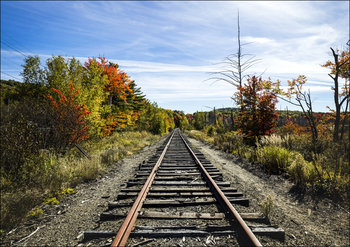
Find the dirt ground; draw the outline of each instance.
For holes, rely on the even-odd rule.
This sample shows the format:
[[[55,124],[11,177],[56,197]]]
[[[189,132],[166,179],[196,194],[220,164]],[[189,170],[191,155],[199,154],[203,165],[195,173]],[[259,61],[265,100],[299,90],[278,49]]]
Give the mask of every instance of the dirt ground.
[[[223,172],[224,181],[231,181],[233,187],[237,187],[251,201],[250,212],[259,212],[259,202],[269,195],[273,197],[274,207],[270,217],[271,223],[284,229],[286,233],[286,239],[284,243],[266,240],[266,238],[261,238],[261,243],[265,246],[273,246],[277,245],[288,246],[350,246],[349,223],[349,212],[326,199],[316,201],[307,196],[301,197],[291,192],[294,185],[284,178],[277,176],[270,176],[264,173],[258,165],[249,164],[230,154],[217,150],[205,143],[189,138],[190,142],[210,160],[217,168]],[[138,154],[128,157],[112,166],[109,172],[92,182],[80,185],[75,188],[77,193],[61,199],[59,205],[43,206],[45,212],[36,219],[26,220],[16,228],[9,232],[2,242],[2,246],[79,246],[83,231],[93,230],[98,227],[99,216],[107,207],[107,203],[117,197],[123,183],[132,178],[139,163],[151,157],[164,140],[164,137],[161,141],[146,147]]]

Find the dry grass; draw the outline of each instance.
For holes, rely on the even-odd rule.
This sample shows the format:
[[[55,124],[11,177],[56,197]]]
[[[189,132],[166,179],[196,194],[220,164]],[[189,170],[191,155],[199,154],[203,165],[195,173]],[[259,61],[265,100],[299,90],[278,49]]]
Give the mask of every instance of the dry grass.
[[[108,167],[127,156],[139,152],[144,147],[158,140],[160,136],[151,134],[147,132],[143,131],[141,132],[124,132],[115,134],[97,141],[90,141],[83,144],[82,147],[90,153],[91,159],[87,159],[75,148],[66,153],[64,156],[59,157],[51,153],[45,152],[38,158],[37,156],[35,161],[28,161],[27,167],[37,167],[34,173],[27,172],[26,176],[30,178],[30,185],[21,185],[13,186],[13,182],[7,178],[1,177],[1,229],[9,230],[21,221],[28,213],[32,208],[51,197],[56,196],[62,196],[62,191],[70,187],[74,187],[79,183],[97,178]]]
[[[201,140],[206,142],[209,143],[213,144],[214,142],[214,137],[209,136],[203,132],[198,130],[188,130],[190,131],[186,131],[186,134],[193,138]]]

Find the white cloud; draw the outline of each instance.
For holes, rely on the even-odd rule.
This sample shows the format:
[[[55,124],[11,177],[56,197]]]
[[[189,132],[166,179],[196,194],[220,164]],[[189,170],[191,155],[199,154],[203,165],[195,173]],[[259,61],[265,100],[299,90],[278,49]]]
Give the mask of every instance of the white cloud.
[[[266,1],[242,2],[233,1],[203,2],[196,1],[164,2],[118,2],[70,2],[20,3],[13,5],[18,11],[15,24],[23,29],[19,34],[26,33],[27,28],[36,37],[34,51],[40,54],[59,54],[78,57],[82,61],[86,61],[86,57],[98,56],[103,54],[112,61],[118,63],[142,88],[149,97],[155,100],[160,99],[166,104],[167,100],[173,104],[177,97],[193,102],[207,100],[214,104],[223,97],[229,102],[234,90],[232,86],[225,83],[202,83],[211,76],[207,72],[220,70],[215,64],[231,53],[236,53],[237,11],[240,10],[241,35],[242,43],[252,43],[243,47],[243,52],[253,54],[262,61],[250,69],[248,73],[264,73],[263,77],[279,78],[284,81],[295,78],[300,74],[308,76],[310,91],[327,95],[332,82],[327,74],[328,70],[319,66],[329,59],[329,47],[338,47],[348,41],[349,23],[348,2],[316,2],[294,1],[270,2]],[[24,59],[20,55],[1,50],[1,53],[11,59]],[[1,57],[8,69],[16,70],[19,68],[10,68],[11,63]],[[38,22],[39,28],[30,24],[30,20]],[[40,55],[44,59],[51,57],[47,55]],[[5,8],[12,3],[4,3]],[[25,17],[21,19],[21,13],[25,13]]]

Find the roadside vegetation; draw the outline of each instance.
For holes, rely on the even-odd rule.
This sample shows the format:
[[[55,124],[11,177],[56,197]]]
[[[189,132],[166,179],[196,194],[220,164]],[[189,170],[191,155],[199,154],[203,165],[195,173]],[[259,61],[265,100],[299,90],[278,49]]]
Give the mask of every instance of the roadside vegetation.
[[[38,56],[30,56],[25,59],[22,72],[23,82],[1,80],[0,108],[1,114],[1,141],[0,145],[1,155],[0,185],[1,191],[1,230],[10,230],[26,216],[32,217],[41,213],[40,209],[31,209],[44,202],[59,203],[59,198],[73,189],[79,183],[95,179],[111,165],[123,158],[139,151],[176,127],[184,129],[188,127],[188,122],[184,112],[163,109],[148,101],[132,79],[115,64],[111,63],[103,57],[89,59],[84,65],[75,59],[66,59],[60,56],[48,58],[44,67]],[[87,155],[83,154],[77,147],[82,148]]]
[[[328,61],[322,66],[330,69],[329,75],[334,84],[330,92],[333,91],[335,108],[326,113],[314,113],[312,106],[312,99],[309,92],[304,91],[303,87],[307,82],[306,76],[301,75],[296,79],[288,81],[288,90],[282,90],[280,81],[263,80],[254,76],[247,76],[246,82],[238,81],[239,76],[231,84],[236,85],[238,90],[234,97],[237,108],[215,109],[209,112],[198,112],[187,115],[192,128],[187,133],[193,137],[212,144],[224,151],[238,155],[254,164],[259,163],[263,166],[267,173],[288,176],[295,184],[296,189],[303,193],[307,190],[314,192],[318,195],[327,196],[339,202],[349,203],[350,165],[350,120],[349,51],[336,51],[332,50],[333,61]],[[279,98],[299,107],[300,111],[277,111],[274,106]],[[234,70],[239,67],[236,62],[231,74],[240,74]],[[222,73],[225,82],[227,77]]]

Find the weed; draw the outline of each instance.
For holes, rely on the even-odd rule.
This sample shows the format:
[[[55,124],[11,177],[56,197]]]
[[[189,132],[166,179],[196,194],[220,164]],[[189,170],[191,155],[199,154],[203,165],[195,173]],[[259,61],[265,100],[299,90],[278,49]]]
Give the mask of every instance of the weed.
[[[272,146],[270,145],[282,147],[283,145],[283,140],[282,136],[274,134],[270,135],[262,136],[260,140],[260,144],[263,146]]]
[[[207,135],[201,131],[195,130],[191,130],[186,132],[190,137],[201,140],[208,143],[214,143],[214,137],[211,137]]]
[[[273,200],[271,195],[267,195],[267,196],[264,200],[259,203],[261,213],[267,218],[268,218],[272,211],[273,207]]]
[[[40,215],[44,213],[45,212],[41,209],[34,209],[30,211],[26,216],[26,217],[30,218],[34,217],[38,217]]]
[[[74,189],[70,188],[68,188],[65,190],[65,194],[73,194],[77,193]]]
[[[59,204],[59,202],[56,197],[51,197],[53,198],[50,198],[46,201],[42,204],[55,205]]]

